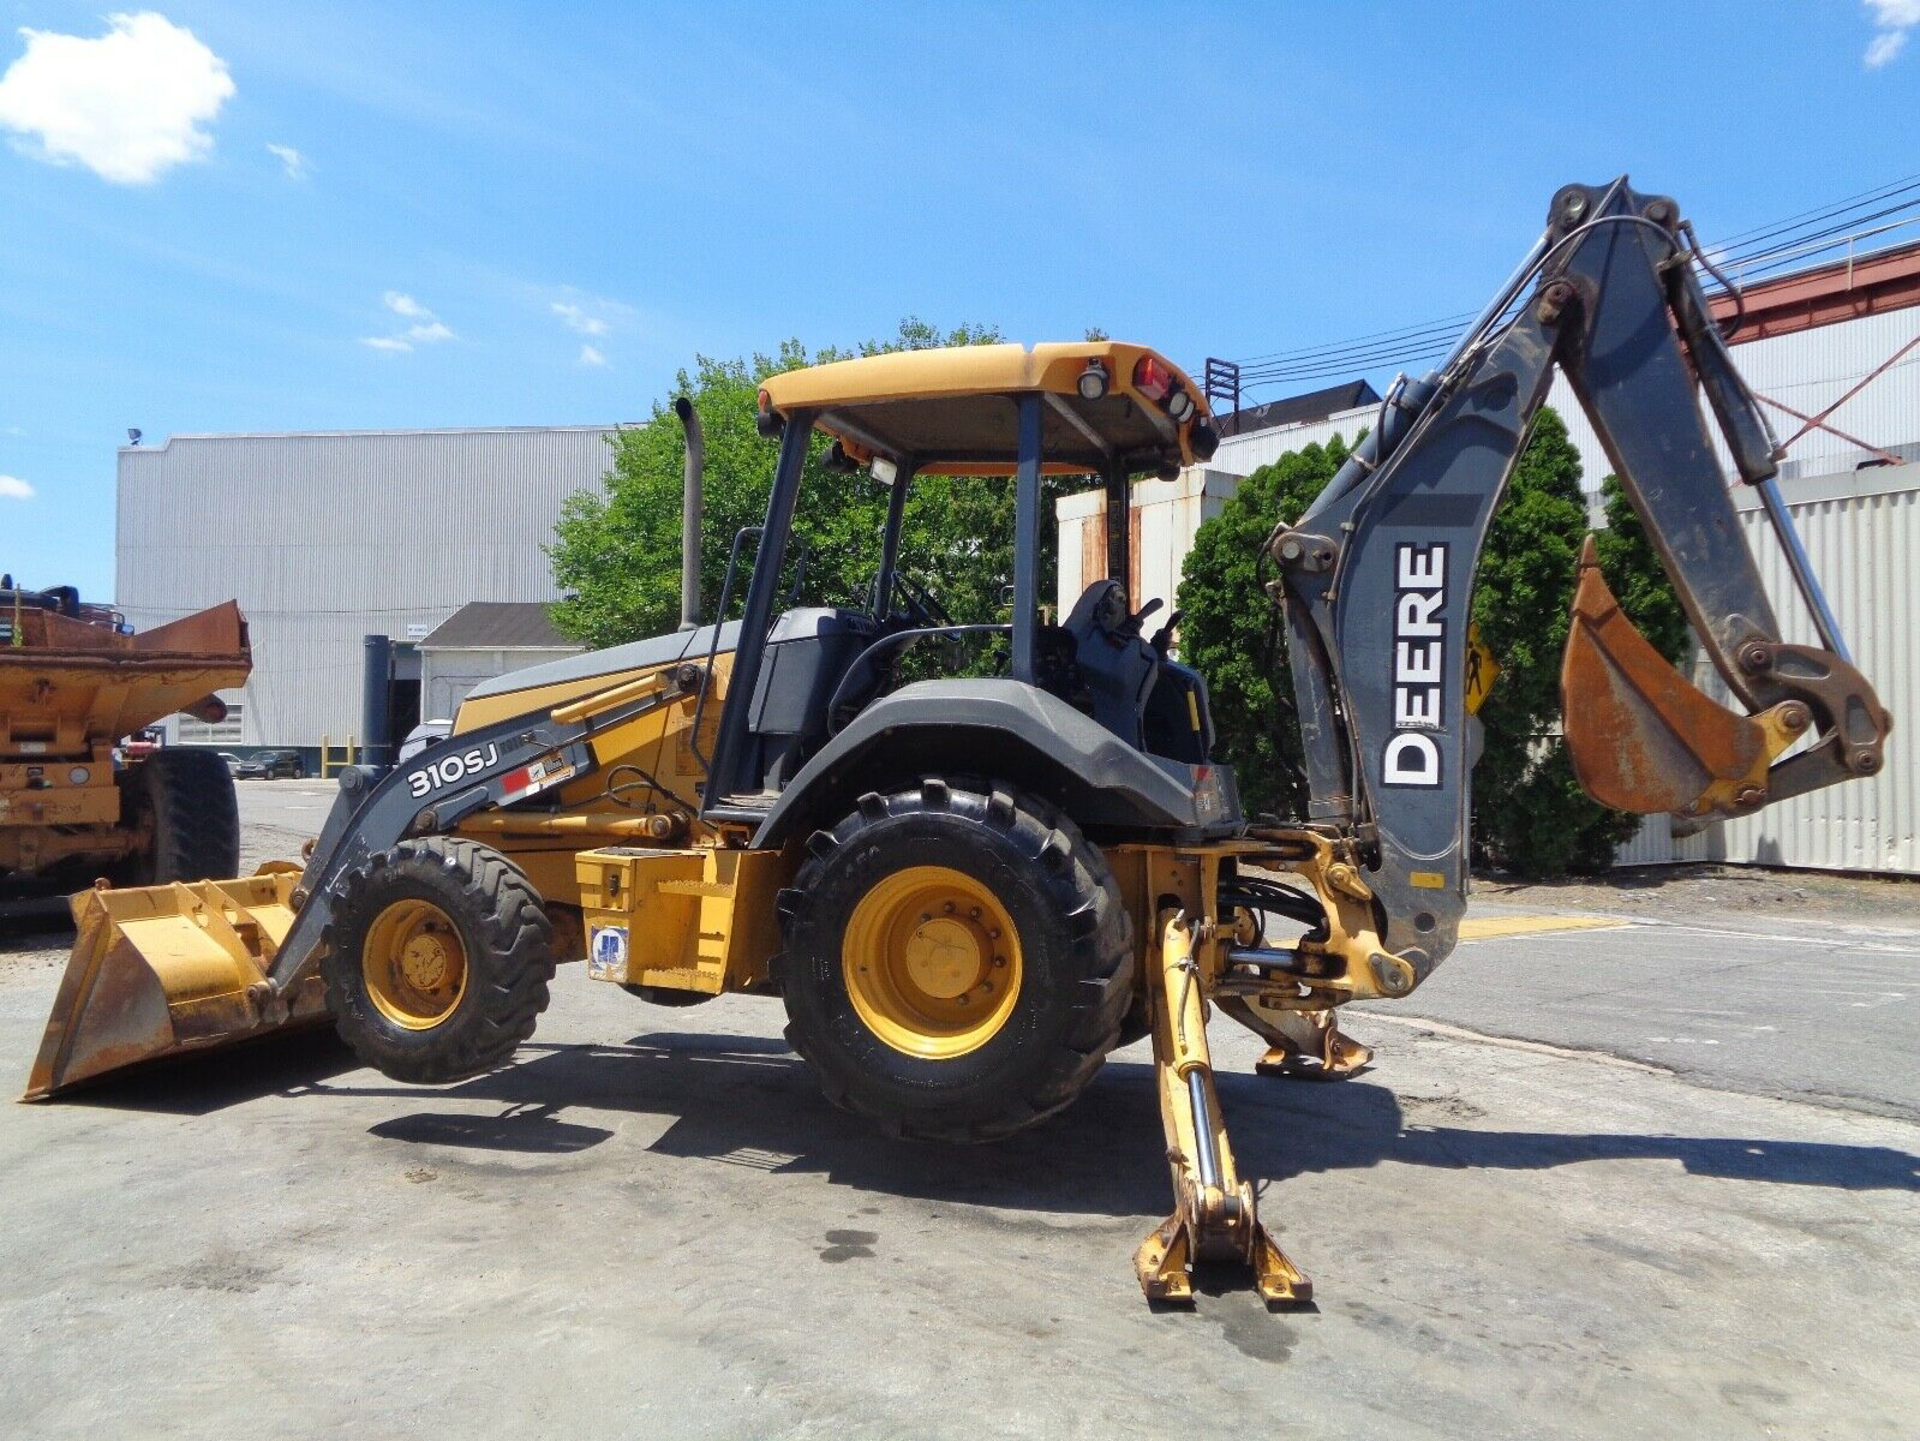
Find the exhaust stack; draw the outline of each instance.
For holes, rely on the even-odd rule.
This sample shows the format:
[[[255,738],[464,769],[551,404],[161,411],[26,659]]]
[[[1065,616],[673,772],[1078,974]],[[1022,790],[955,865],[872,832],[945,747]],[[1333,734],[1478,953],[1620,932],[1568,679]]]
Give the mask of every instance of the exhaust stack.
[[[683,521],[680,631],[690,631],[699,627],[702,514],[702,480],[704,460],[704,443],[701,422],[689,397],[682,396],[675,399],[674,408],[685,432],[686,448],[683,482]]]

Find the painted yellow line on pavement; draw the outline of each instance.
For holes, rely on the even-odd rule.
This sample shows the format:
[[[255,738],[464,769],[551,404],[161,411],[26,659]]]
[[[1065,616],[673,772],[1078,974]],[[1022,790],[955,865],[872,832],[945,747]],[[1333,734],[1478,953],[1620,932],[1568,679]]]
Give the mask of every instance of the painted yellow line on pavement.
[[[1461,941],[1508,937],[1550,932],[1623,927],[1629,923],[1610,918],[1555,915],[1471,917],[1461,923],[1458,934]]]

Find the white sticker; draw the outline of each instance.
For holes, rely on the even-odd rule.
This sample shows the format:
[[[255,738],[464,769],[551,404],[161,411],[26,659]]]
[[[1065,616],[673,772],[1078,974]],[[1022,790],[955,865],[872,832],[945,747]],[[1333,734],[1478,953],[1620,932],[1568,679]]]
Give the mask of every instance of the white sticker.
[[[618,981],[627,980],[628,932],[626,927],[610,925],[593,928],[590,938],[588,960],[590,978]]]

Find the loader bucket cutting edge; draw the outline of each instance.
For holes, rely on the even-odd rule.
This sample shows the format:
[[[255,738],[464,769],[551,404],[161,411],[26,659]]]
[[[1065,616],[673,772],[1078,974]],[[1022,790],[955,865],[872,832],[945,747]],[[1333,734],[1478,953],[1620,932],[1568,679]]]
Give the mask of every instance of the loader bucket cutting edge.
[[[1708,796],[1742,780],[1762,784],[1770,750],[1767,728],[1716,703],[1672,667],[1624,614],[1602,576],[1592,535],[1583,545],[1561,675],[1564,735],[1574,773],[1587,793],[1601,804],[1628,812],[1692,814],[1702,809]]]
[[[68,1087],[153,1060],[256,1037],[268,1031],[326,1019],[323,991],[316,977],[295,991],[286,1021],[273,1028],[262,1026],[247,991],[262,979],[295,916],[291,898],[299,874],[290,866],[241,879],[184,883],[118,890],[103,887],[79,894],[72,901],[77,936],[22,1100],[42,1100]]]

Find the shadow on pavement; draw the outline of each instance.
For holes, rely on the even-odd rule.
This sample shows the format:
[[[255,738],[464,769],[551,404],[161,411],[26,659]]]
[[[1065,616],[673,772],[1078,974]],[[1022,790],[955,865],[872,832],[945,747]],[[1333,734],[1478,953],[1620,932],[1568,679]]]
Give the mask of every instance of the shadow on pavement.
[[[314,1025],[208,1050],[160,1059],[63,1092],[45,1105],[71,1105],[172,1115],[204,1116],[268,1096],[294,1093],[354,1069],[360,1064],[330,1025]]]
[[[460,1109],[426,1108],[377,1122],[370,1133],[400,1144],[559,1155],[585,1152],[612,1138],[613,1130],[566,1119],[568,1108],[672,1117],[652,1152],[768,1170],[825,1173],[837,1184],[888,1193],[1058,1213],[1132,1217],[1165,1209],[1168,1191],[1152,1067],[1136,1058],[1110,1061],[1076,1105],[1036,1129],[983,1149],[895,1141],[825,1102],[807,1069],[775,1038],[666,1032],[646,1033],[621,1046],[528,1044],[512,1066],[445,1088],[408,1087],[353,1069],[352,1055],[325,1029],[256,1049],[214,1055],[80,1093],[81,1104],[199,1116],[268,1096],[460,1103]],[[1391,1089],[1365,1078],[1339,1083],[1303,1083],[1226,1073],[1218,1082],[1243,1174],[1269,1180],[1390,1163],[1458,1169],[1537,1170],[1594,1160],[1674,1161],[1692,1175],[1848,1190],[1920,1191],[1920,1158],[1895,1149],[1766,1138],[1519,1131],[1422,1124],[1409,1118]],[[498,1115],[476,1114],[475,1102],[499,1105]]]

